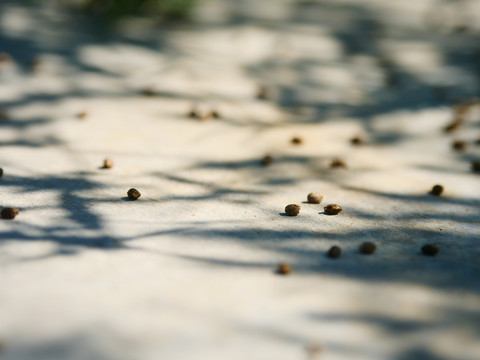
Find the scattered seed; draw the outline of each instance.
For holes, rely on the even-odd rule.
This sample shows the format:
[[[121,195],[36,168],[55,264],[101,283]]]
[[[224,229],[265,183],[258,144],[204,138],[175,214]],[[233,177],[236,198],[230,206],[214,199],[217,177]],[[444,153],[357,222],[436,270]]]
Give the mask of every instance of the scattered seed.
[[[79,119],[83,119],[87,117],[88,116],[88,112],[84,111],[81,112],[80,111],[77,115],[78,120]]]
[[[0,177],[4,176],[3,175],[3,168],[0,168]]]
[[[151,97],[151,96],[155,96],[156,94],[156,92],[151,88],[143,88],[145,89],[141,89],[140,92],[141,95]]]
[[[374,243],[370,242],[363,242],[359,247],[359,249],[360,253],[368,255],[373,254],[376,250],[376,246]]]
[[[214,110],[213,109],[210,113],[211,117],[217,119],[221,118],[220,117],[220,113],[218,111]]]
[[[188,117],[196,119],[200,118],[200,117],[196,109],[197,108],[192,107],[192,108],[188,114]]]
[[[264,100],[268,99],[268,88],[264,85],[260,85],[257,91],[257,96],[256,94],[257,99]]]
[[[436,246],[431,244],[425,244],[421,249],[421,250],[424,255],[431,256],[435,256],[438,254],[439,250],[440,249]]]
[[[456,119],[453,121],[444,128],[444,131],[448,133],[455,131],[459,129],[463,123],[463,120],[461,119]]]
[[[113,167],[113,160],[108,158],[106,158],[103,163],[103,168],[105,169],[109,169]]]
[[[480,161],[472,161],[471,164],[471,168],[473,172],[480,172]]]
[[[307,199],[308,203],[316,204],[320,204],[323,199],[323,197],[321,194],[312,192],[308,194]]]
[[[19,212],[18,209],[9,207],[5,208],[3,208],[0,213],[0,215],[3,219],[7,219],[9,220],[13,219],[17,216]]]
[[[333,258],[339,258],[341,254],[341,248],[337,246],[332,246],[327,253],[328,257]]]
[[[363,139],[359,137],[355,137],[350,140],[350,141],[352,145],[362,145],[363,143]]]
[[[127,194],[129,199],[133,200],[137,200],[141,195],[141,194],[137,189],[133,188],[132,188],[128,190]]]
[[[466,149],[467,143],[465,141],[461,140],[457,140],[452,142],[452,149],[456,151],[464,151]]]
[[[333,168],[347,168],[347,166],[345,162],[343,160],[339,159],[335,159],[331,162],[330,167]]]
[[[330,204],[324,207],[324,212],[328,215],[336,215],[340,213],[343,210],[342,207],[336,204]]]
[[[299,137],[294,137],[291,139],[291,143],[295,145],[301,145],[303,143],[303,139]]]
[[[444,190],[444,189],[442,185],[435,185],[432,187],[431,194],[435,196],[440,196]]]
[[[276,273],[282,275],[287,275],[291,273],[291,268],[289,264],[285,263],[280,263],[277,267]]]
[[[299,205],[295,204],[290,204],[285,207],[285,213],[289,216],[296,216],[299,214],[300,210],[301,207]]]
[[[267,155],[262,158],[261,162],[263,166],[268,166],[272,164],[274,160],[274,159],[271,155]]]

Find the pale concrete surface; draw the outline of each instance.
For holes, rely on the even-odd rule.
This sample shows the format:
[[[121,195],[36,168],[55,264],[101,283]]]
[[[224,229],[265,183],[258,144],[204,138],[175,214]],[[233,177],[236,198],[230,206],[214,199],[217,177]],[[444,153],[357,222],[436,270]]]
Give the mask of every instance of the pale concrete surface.
[[[284,1],[208,1],[195,12],[196,24],[157,29],[147,21],[129,19],[118,25],[117,34],[106,33],[85,19],[68,17],[48,6],[26,8],[11,0],[0,4],[0,50],[13,54],[15,62],[3,66],[0,73],[0,103],[10,116],[0,123],[0,163],[5,175],[0,179],[0,206],[17,206],[21,214],[13,221],[0,220],[0,336],[3,359],[476,359],[480,355],[479,175],[471,173],[469,161],[480,157],[480,148],[472,143],[479,135],[480,109],[473,109],[464,127],[451,136],[442,130],[452,119],[451,102],[479,95],[479,2],[464,2],[460,18],[452,3],[396,0]],[[195,102],[203,112],[217,108],[222,118],[203,122],[185,116]],[[359,255],[357,246],[368,239],[379,247],[373,256]],[[427,243],[438,244],[441,253],[433,259],[421,255],[420,247]],[[288,203],[299,203],[303,208],[297,218],[281,216]],[[327,203],[338,203],[345,209],[338,217],[321,214]],[[273,274],[277,263],[289,262],[294,270],[287,278]],[[269,85],[273,99],[262,101],[254,97],[259,84]],[[323,205],[302,204],[311,190],[324,194]],[[331,245],[340,245],[344,252],[338,261],[324,257]],[[466,152],[452,152],[450,144],[455,138],[469,141]],[[125,201],[127,189],[137,187],[143,195],[137,202]],[[427,194],[435,183],[445,186],[445,194],[437,199]],[[433,27],[427,27],[422,19],[433,5],[436,10]],[[329,169],[331,159],[343,158],[349,169]],[[270,167],[262,167],[258,161],[269,152],[276,160]],[[113,158],[115,166],[110,170],[99,169],[105,157]],[[367,144],[354,148],[348,141],[359,134]],[[471,26],[465,31],[454,31],[458,17]],[[27,65],[34,55],[41,60],[34,74]],[[304,144],[296,147],[289,143],[292,136],[302,136]],[[138,92],[151,87],[157,95],[147,98]],[[83,110],[89,113],[82,121],[74,116]],[[435,96],[434,86],[442,87],[442,96]],[[395,86],[385,87],[386,79],[393,79]]]

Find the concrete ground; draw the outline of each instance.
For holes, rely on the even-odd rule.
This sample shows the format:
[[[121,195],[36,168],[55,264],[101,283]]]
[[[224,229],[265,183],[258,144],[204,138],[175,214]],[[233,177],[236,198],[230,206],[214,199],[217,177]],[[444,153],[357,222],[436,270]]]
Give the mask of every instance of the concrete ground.
[[[480,106],[470,107],[459,130],[448,134],[443,129],[456,117],[452,104],[480,95],[480,3],[476,0],[451,2],[423,0],[205,1],[195,10],[191,24],[159,26],[146,19],[126,18],[109,30],[87,18],[66,13],[47,2],[31,8],[16,0],[0,3],[0,50],[13,56],[0,62],[0,103],[6,116],[0,122],[0,206],[20,209],[15,220],[0,220],[0,359],[16,359],[230,359],[478,359],[480,352],[480,175],[471,171],[470,161],[480,158]],[[377,244],[376,253],[362,256],[357,247],[366,240]],[[338,216],[326,216],[322,207],[335,202],[344,208]],[[284,207],[292,202],[302,206],[298,217],[285,216]],[[438,256],[423,256],[420,248],[427,243],[438,245]],[[193,106],[201,116],[217,110],[219,118],[197,119],[187,116]],[[321,205],[304,203],[312,190],[325,196]],[[289,263],[293,271],[287,277],[274,273],[280,262]],[[325,253],[335,244],[343,250],[340,259],[329,259]],[[137,201],[127,200],[127,189],[135,187],[143,194]],[[444,193],[438,197],[428,194],[434,184],[444,185]],[[452,150],[453,140],[466,140],[465,151]],[[341,158],[348,167],[331,169],[330,162]],[[267,100],[255,97],[261,85],[266,86]],[[112,169],[101,169],[105,157],[115,161]],[[266,153],[275,159],[269,167],[260,163]],[[357,135],[365,141],[358,147],[349,142]],[[290,143],[294,136],[304,139],[300,146]]]

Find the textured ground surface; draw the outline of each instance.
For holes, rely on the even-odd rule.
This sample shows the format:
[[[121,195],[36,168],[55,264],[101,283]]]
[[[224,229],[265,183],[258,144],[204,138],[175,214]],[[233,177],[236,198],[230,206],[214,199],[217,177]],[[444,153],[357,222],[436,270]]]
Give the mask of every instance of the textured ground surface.
[[[15,61],[2,63],[0,71],[0,103],[10,117],[0,122],[0,163],[5,175],[0,179],[0,205],[19,207],[20,215],[13,221],[0,220],[0,338],[2,359],[394,359],[477,359],[480,352],[480,176],[470,171],[470,160],[480,157],[480,147],[473,144],[480,135],[480,109],[472,109],[460,131],[448,135],[442,130],[453,119],[452,102],[479,95],[480,59],[480,3],[389,0],[281,1],[208,1],[196,13],[197,24],[160,29],[143,20],[124,20],[113,35],[79,17],[67,17],[51,7],[25,8],[8,1],[0,4],[0,50],[9,52]],[[216,108],[222,118],[202,122],[185,116],[194,103],[202,113]],[[359,254],[357,248],[364,241],[374,241],[379,248],[372,257]],[[435,258],[424,257],[419,250],[426,243],[438,244],[441,253]],[[338,203],[345,209],[339,216],[323,215],[323,204]],[[294,271],[286,278],[273,273],[278,262],[288,262]],[[311,190],[325,195],[322,206],[303,203]],[[303,206],[298,217],[285,217],[282,209],[291,202]],[[328,259],[324,253],[333,245],[341,246],[344,252],[339,260]],[[269,85],[269,100],[257,100],[255,96],[259,84]],[[458,138],[468,142],[466,152],[452,152],[451,142]],[[143,194],[137,202],[127,201],[125,192],[133,186]],[[427,194],[435,183],[445,186],[445,194],[438,198]],[[333,158],[343,158],[348,169],[329,169]],[[270,167],[261,166],[259,160],[268,153],[276,159]],[[364,137],[365,144],[356,148],[348,141],[354,136]],[[113,169],[99,169],[106,156],[115,161]],[[289,144],[293,135],[304,138],[301,146]],[[141,96],[140,91],[149,87],[155,96]],[[34,56],[40,60],[33,72],[29,63]],[[89,114],[82,120],[75,116],[84,110]]]

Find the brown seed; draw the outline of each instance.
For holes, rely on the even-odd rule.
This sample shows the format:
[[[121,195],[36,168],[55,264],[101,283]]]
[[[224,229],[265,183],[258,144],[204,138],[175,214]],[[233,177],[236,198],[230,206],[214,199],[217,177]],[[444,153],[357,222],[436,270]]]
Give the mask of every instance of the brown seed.
[[[295,204],[290,204],[285,207],[285,213],[289,216],[297,216],[299,213],[301,208],[299,205]]]
[[[299,137],[294,137],[291,139],[291,143],[295,145],[301,145],[303,143],[303,139]]]
[[[214,110],[213,109],[210,113],[211,117],[216,119],[220,118],[220,115],[218,111]]]
[[[456,151],[463,151],[466,149],[467,143],[465,141],[459,140],[457,140],[452,142],[452,149]]]
[[[363,139],[359,137],[355,137],[350,140],[350,141],[352,145],[362,145],[363,143]]]
[[[359,247],[359,249],[360,253],[368,255],[373,254],[376,250],[376,246],[374,243],[370,242],[363,242]]]
[[[106,158],[105,160],[104,158],[103,167],[105,169],[109,169],[113,167],[113,160],[108,158]]]
[[[281,263],[277,266],[276,273],[282,275],[288,275],[290,272],[291,274],[291,268],[289,264],[285,263]]]
[[[471,164],[471,168],[473,172],[480,172],[480,161],[472,161]]]
[[[263,166],[268,166],[272,164],[274,160],[274,158],[270,155],[266,155],[266,156],[262,158],[261,162]]]
[[[336,204],[330,204],[324,207],[324,212],[328,215],[336,215],[340,213],[343,210],[342,207]]]
[[[333,258],[339,258],[341,254],[341,248],[337,246],[332,246],[327,253],[328,257]]]
[[[188,114],[188,117],[196,119],[200,118],[200,116],[195,108],[192,108]]]
[[[344,161],[340,159],[335,159],[330,163],[330,167],[333,168],[347,168],[347,167]]]
[[[127,194],[129,199],[133,200],[137,200],[141,195],[141,194],[137,189],[133,188],[132,188],[128,190]]]
[[[156,95],[156,92],[151,88],[145,88],[141,90],[140,89],[140,94],[144,96],[148,96],[150,97]]]
[[[83,119],[87,117],[88,115],[89,114],[85,111],[81,111],[83,112],[79,112],[77,115],[78,120],[79,119]]]
[[[308,194],[307,199],[308,203],[316,204],[320,204],[323,199],[323,197],[321,194],[312,192]]]
[[[434,245],[430,244],[425,244],[421,249],[421,250],[424,255],[431,256],[435,256],[438,254],[439,250],[439,248]]]
[[[4,176],[3,175],[3,168],[0,168],[0,177]]]
[[[435,185],[432,187],[431,194],[435,196],[440,196],[444,190],[444,189],[442,185]]]
[[[461,116],[457,116],[451,123],[446,126],[445,125],[444,131],[448,133],[458,130],[462,125],[463,123],[463,119]]]
[[[268,88],[266,86],[262,85],[260,86],[259,87],[257,93],[257,99],[264,100],[268,99]]]
[[[2,209],[0,215],[3,219],[7,219],[9,220],[13,219],[17,216],[19,212],[18,209],[9,207]]]

